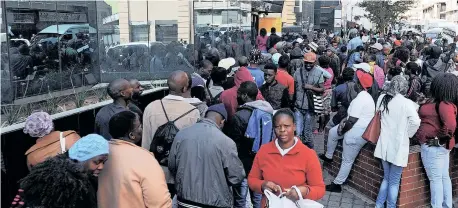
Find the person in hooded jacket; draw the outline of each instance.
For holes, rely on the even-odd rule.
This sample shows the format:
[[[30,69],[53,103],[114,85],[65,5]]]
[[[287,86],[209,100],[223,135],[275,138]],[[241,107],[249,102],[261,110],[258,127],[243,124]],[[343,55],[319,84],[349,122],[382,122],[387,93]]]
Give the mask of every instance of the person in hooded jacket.
[[[252,152],[253,140],[245,137],[245,133],[247,129],[249,121],[254,109],[259,109],[267,112],[273,114],[273,108],[269,103],[263,100],[257,100],[257,96],[259,92],[256,85],[253,81],[243,81],[237,91],[237,104],[241,106],[237,107],[237,111],[233,117],[225,127],[223,131],[229,137],[233,139],[236,144],[239,158],[242,162],[247,176],[250,171],[253,164],[255,154]],[[248,191],[248,184],[246,178],[239,187],[234,188],[234,207],[239,208],[246,207],[246,198]],[[250,191],[253,207],[260,208],[260,206],[262,195]]]
[[[450,72],[454,71],[454,67],[451,59],[446,57],[445,54],[442,54],[442,49],[438,46],[431,46],[429,50],[429,59],[424,62],[422,68],[421,78],[423,85],[424,83],[423,89],[423,93],[427,96],[431,95],[430,94],[430,86],[432,81],[438,74],[443,73]]]
[[[290,62],[289,68],[288,72],[289,71],[291,75],[294,75],[295,72],[303,67],[303,57],[304,57],[301,49],[297,47],[291,51],[290,56],[291,61]]]
[[[242,68],[238,69],[236,73],[234,78],[235,86],[229,89],[222,92],[220,97],[220,101],[224,104],[228,114],[228,120],[231,120],[233,116],[236,112],[237,108],[239,105],[237,98],[237,91],[242,83],[246,81],[252,81],[253,83],[253,79],[251,74],[246,67],[240,67]],[[264,100],[260,91],[258,89],[258,93],[256,99],[257,100]]]

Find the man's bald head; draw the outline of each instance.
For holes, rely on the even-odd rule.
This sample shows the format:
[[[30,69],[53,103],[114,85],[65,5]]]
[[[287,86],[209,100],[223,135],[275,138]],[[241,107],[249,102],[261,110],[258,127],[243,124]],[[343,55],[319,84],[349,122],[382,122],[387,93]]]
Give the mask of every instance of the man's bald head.
[[[124,91],[125,91],[130,88],[131,88],[129,81],[128,81],[125,79],[117,79],[111,82],[110,82],[107,88],[107,92],[110,97],[114,100],[124,97],[128,98],[128,97],[132,96],[132,91],[130,90],[129,92],[125,93]]]
[[[190,78],[186,72],[178,70],[173,72],[172,73],[169,77],[167,81],[167,84],[171,93],[180,95],[186,92],[190,89],[191,86],[189,84]]]
[[[131,85],[134,85],[139,84],[139,80],[135,79],[130,79],[128,80]]]
[[[238,63],[240,67],[244,66],[248,66],[248,58],[246,56],[242,56],[238,59]]]
[[[130,84],[133,89],[133,97],[134,99],[138,99],[143,92],[144,89],[139,81],[140,80],[134,79],[130,79],[129,82]]]

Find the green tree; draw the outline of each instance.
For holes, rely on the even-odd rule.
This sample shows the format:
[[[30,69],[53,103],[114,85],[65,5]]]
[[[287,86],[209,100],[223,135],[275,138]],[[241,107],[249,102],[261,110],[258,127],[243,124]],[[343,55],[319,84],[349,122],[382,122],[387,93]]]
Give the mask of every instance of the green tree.
[[[375,24],[377,29],[383,33],[386,31],[387,27],[391,25],[395,25],[399,21],[400,15],[410,10],[414,3],[414,0],[376,0],[378,1],[370,0],[363,0],[358,6],[364,9],[369,13],[365,15],[371,22]]]

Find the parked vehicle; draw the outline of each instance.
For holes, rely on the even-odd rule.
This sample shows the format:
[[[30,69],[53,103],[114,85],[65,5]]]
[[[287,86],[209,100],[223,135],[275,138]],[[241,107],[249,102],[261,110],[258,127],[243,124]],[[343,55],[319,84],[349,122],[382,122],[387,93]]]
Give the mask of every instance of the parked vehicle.
[[[76,39],[78,33],[86,34],[87,35],[96,34],[98,30],[88,25],[90,24],[59,24],[57,25],[52,25],[47,27],[39,32],[34,40],[36,42],[40,43],[44,41],[48,41],[53,42],[62,41],[66,42],[72,39]]]
[[[10,39],[11,44],[12,43],[15,42],[19,42],[23,44],[27,44],[25,45],[30,46],[31,44],[29,40],[20,38],[16,38],[14,39]]]
[[[428,38],[432,38],[432,42],[436,42],[437,40],[446,39],[448,43],[452,43],[453,41],[453,37],[455,36],[451,36],[449,35],[453,32],[451,30],[442,28],[434,28],[427,30],[425,33],[425,37]]]

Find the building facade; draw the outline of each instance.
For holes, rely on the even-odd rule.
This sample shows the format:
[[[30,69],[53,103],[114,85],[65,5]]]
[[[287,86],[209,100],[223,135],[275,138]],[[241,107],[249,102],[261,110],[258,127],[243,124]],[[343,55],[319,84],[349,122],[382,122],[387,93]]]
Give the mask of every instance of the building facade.
[[[458,23],[458,1],[454,0],[423,0],[422,3],[422,9],[423,19],[427,20],[430,19],[437,19],[446,20],[451,22]]]
[[[193,34],[192,36],[193,25],[192,14],[193,12],[192,1],[185,0],[163,1],[134,1],[120,0],[118,3],[120,42],[123,43],[145,41],[151,42],[156,41],[166,42],[182,40],[188,42],[192,41]]]

